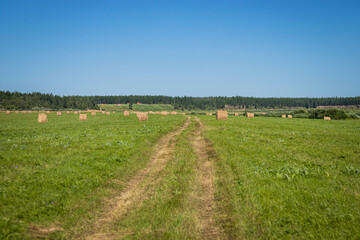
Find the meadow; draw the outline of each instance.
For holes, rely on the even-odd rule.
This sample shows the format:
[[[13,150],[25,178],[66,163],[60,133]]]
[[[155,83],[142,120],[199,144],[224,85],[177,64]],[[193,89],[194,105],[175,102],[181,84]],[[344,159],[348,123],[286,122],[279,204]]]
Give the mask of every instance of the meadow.
[[[21,239],[32,238],[29,234],[29,226],[36,229],[37,225],[47,225],[61,222],[61,228],[69,228],[76,223],[91,217],[91,213],[101,208],[101,203],[111,192],[111,188],[122,188],[121,184],[109,181],[116,178],[119,182],[131,177],[134,173],[145,166],[152,146],[159,138],[182,124],[185,118],[178,115],[167,116],[151,115],[148,122],[139,122],[134,114],[126,117],[119,113],[108,116],[100,113],[95,116],[88,115],[88,121],[79,121],[79,115],[63,113],[61,117],[53,113],[48,114],[48,123],[37,123],[37,113],[25,114],[10,114],[0,113],[0,190],[0,239]]]
[[[229,238],[272,239],[360,239],[360,122],[356,120],[344,120],[332,121],[301,119],[259,118],[248,119],[244,117],[231,117],[226,121],[218,121],[209,116],[201,116],[207,127],[206,138],[210,141],[216,154],[217,176],[217,196],[221,210],[226,213],[220,220]]]
[[[79,116],[72,113],[59,116],[54,113],[48,114],[49,123],[37,124],[37,114],[10,114],[0,113],[0,190],[0,239],[33,239],[37,238],[60,239],[262,239],[360,239],[360,139],[360,120],[341,120],[331,121],[304,119],[286,119],[270,117],[252,118],[229,116],[228,120],[216,120],[214,116],[199,115],[195,116],[171,115],[163,116],[150,114],[148,122],[139,122],[134,113],[125,118],[122,113],[89,115],[87,121],[78,121]],[[205,183],[200,180],[203,174],[214,186],[214,199],[210,198]],[[162,139],[181,127],[188,120],[188,125],[157,147]],[[110,209],[117,216],[106,221],[101,218]],[[128,203],[121,206],[123,192],[129,193]],[[213,163],[214,177],[203,167]],[[195,143],[200,140],[204,142],[201,153]],[[113,199],[120,199],[119,208],[115,209]],[[207,223],[209,216],[215,221]],[[209,204],[214,206],[204,211]],[[206,224],[213,226],[208,230]],[[157,164],[148,164],[160,160]]]

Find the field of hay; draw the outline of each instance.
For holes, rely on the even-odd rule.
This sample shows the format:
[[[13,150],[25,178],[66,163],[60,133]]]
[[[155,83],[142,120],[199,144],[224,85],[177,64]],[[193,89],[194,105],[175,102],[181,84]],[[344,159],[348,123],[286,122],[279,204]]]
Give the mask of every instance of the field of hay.
[[[0,112],[0,239],[34,239],[38,238],[59,239],[277,239],[360,239],[360,120],[339,120],[333,121],[263,117],[250,118],[229,115],[227,120],[216,120],[216,116],[199,115],[190,117],[181,115],[149,115],[148,121],[138,121],[135,113],[125,117],[123,113],[88,115],[86,121],[79,121],[79,115],[62,113],[59,117],[56,112],[48,113],[48,123],[37,123],[38,113],[20,114]]]
[[[86,121],[79,121],[79,115],[62,113],[60,117],[54,112],[48,114],[48,123],[37,123],[38,113],[24,114],[0,113],[0,205],[0,240],[9,237],[13,239],[25,239],[29,230],[29,225],[44,225],[61,222],[64,228],[90,216],[92,211],[98,210],[101,206],[100,202],[111,193],[111,189],[120,187],[110,179],[116,179],[120,182],[130,177],[146,164],[151,147],[159,138],[182,124],[185,118],[179,115],[171,116],[151,116],[150,121],[144,122],[139,122],[135,114],[126,117],[119,113],[108,116],[99,113],[95,117],[88,113]]]
[[[360,239],[360,120],[347,120],[329,121],[304,119],[258,118],[248,119],[244,117],[229,117],[229,121],[217,121],[211,116],[200,116],[207,127],[205,136],[211,143],[216,154],[217,174],[217,197],[221,203],[219,207],[225,214],[221,221],[225,230],[231,238],[291,239],[295,238],[306,239]]]

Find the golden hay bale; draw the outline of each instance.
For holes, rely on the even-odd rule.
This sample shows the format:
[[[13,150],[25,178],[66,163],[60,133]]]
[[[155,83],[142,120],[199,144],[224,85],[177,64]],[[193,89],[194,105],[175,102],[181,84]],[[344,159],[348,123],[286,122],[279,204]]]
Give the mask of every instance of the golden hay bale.
[[[22,111],[23,114],[26,114],[26,111]]]
[[[71,111],[66,111],[67,114],[71,113],[69,112]]]
[[[254,118],[254,113],[247,113],[247,118]]]
[[[176,112],[172,112],[169,114],[175,115],[178,113]]]
[[[124,116],[129,116],[129,111],[124,111]]]
[[[44,123],[48,122],[47,115],[44,113],[40,113],[38,116],[38,123]]]
[[[136,114],[138,118],[139,121],[148,121],[148,116],[146,112],[137,112]]]
[[[281,118],[286,118],[286,115],[282,115]]]
[[[331,120],[331,117],[326,117],[325,115],[324,120]]]
[[[91,114],[92,116],[96,116],[96,112],[92,112]]]
[[[110,115],[110,112],[106,112],[106,115]]]
[[[57,116],[61,116],[63,114],[61,112],[57,112]]]
[[[115,113],[115,111],[112,112]]]
[[[78,114],[78,111],[74,111],[74,114]]]
[[[185,115],[187,113],[182,113],[180,114]]]
[[[10,114],[11,112],[10,111],[6,111],[6,114]]]
[[[219,120],[227,120],[228,118],[228,114],[226,110],[220,110],[218,111],[217,111],[216,115],[216,119]]]
[[[151,114],[155,113],[152,111],[147,112],[150,114]]]
[[[105,114],[105,111],[102,111],[102,114]]]
[[[32,111],[27,111],[27,113],[32,113]]]
[[[166,111],[162,111],[161,114],[163,115],[167,115],[169,113]]]
[[[20,111],[15,111],[16,114],[20,113],[18,112]]]
[[[48,114],[50,114],[50,111],[45,112]]]
[[[79,114],[79,120],[87,120],[87,114]]]
[[[239,113],[234,113],[235,116],[239,116]]]
[[[293,116],[291,115],[286,116],[289,118],[293,118]]]

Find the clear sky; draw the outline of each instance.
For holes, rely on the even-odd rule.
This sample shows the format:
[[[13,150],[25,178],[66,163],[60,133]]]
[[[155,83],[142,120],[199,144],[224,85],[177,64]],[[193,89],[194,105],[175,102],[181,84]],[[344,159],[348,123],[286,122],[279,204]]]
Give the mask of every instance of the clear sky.
[[[304,97],[360,96],[360,0],[355,0],[266,0],[232,1],[224,0],[214,1],[206,0],[179,1],[101,0],[97,1],[85,0],[32,1],[0,0],[0,90],[50,93],[62,95],[127,95],[134,94],[180,96],[211,96]]]

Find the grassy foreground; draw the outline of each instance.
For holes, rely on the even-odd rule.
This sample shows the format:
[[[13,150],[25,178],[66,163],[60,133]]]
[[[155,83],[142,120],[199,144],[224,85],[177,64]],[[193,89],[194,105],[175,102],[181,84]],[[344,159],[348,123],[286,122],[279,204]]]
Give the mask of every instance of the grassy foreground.
[[[86,221],[91,221],[93,214],[101,209],[103,201],[106,197],[110,196],[112,188],[123,188],[121,181],[128,179],[147,163],[151,148],[158,138],[183,124],[185,117],[178,115],[165,116],[151,115],[148,122],[139,122],[134,114],[126,118],[121,114],[102,115],[98,113],[95,117],[88,114],[88,121],[78,121],[79,116],[72,113],[58,116],[54,113],[48,114],[49,123],[37,124],[37,113],[25,114],[10,114],[0,113],[0,239],[24,239],[34,237],[28,227],[35,226],[59,227],[64,230],[68,235],[53,236],[54,238],[71,236],[73,225],[78,227],[77,231],[86,231],[87,226]],[[117,182],[109,181],[116,178]]]
[[[211,141],[217,154],[217,198],[221,211],[225,213],[223,218],[220,222],[228,235],[232,239],[295,239],[360,239],[360,121],[356,120],[327,121],[321,120],[269,118],[247,119],[243,117],[231,117],[226,121],[217,121],[214,117],[208,116],[200,117],[207,125],[206,137]]]

